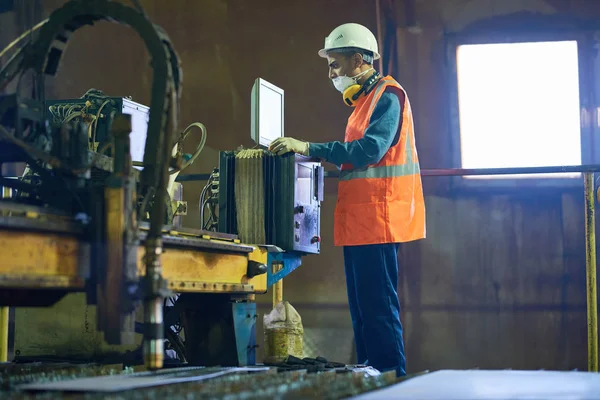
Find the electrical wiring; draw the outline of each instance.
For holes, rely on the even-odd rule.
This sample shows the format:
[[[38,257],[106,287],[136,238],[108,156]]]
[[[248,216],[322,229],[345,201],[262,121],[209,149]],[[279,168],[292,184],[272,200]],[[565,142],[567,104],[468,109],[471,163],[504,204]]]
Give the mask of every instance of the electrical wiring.
[[[207,183],[203,189],[200,196],[199,203],[201,229],[208,230],[214,230],[218,225],[218,218],[215,212],[215,205],[218,201],[218,183],[219,179],[218,170],[215,169],[211,174]],[[208,220],[205,221],[205,213],[207,209],[209,213]]]
[[[209,181],[204,187],[199,198],[199,205],[198,203],[200,214],[201,227],[203,230],[205,226],[204,215],[206,202],[205,197],[206,193],[208,190],[210,186],[210,178]]]
[[[95,130],[92,132],[93,129],[97,120],[96,116],[92,114],[87,114],[82,111],[78,111],[70,114],[62,123],[67,123],[76,118],[77,117],[81,117],[83,121],[88,124],[88,138],[95,136]],[[94,143],[93,139],[90,145],[90,150],[94,150],[95,141]],[[85,121],[89,118],[92,121]]]
[[[93,103],[89,101],[86,101],[85,105],[75,104],[56,104],[49,107],[49,112],[53,117],[55,122],[59,122],[65,124],[79,117],[84,122],[88,124],[88,137],[91,139],[89,149],[93,151],[95,150],[95,145],[96,129],[98,122],[99,117],[100,119],[102,108],[111,100],[106,100],[99,108],[97,114],[88,113],[87,110],[91,107]]]
[[[102,109],[110,102],[110,99],[104,101],[99,108],[93,122],[93,132],[91,133],[92,137],[92,146],[94,146],[96,137],[97,126],[99,118],[100,118]]]
[[[196,122],[191,124],[182,132],[178,141],[174,146],[178,146],[180,149],[183,142],[187,137],[191,131],[195,127],[201,129],[202,136],[195,151],[190,159],[182,163],[181,167],[172,169],[169,172],[170,176],[174,174],[179,173],[188,167],[193,164],[203,150],[207,139],[207,132],[206,128],[201,122]],[[143,162],[133,162],[133,166],[143,166]]]
[[[181,144],[187,137],[192,129],[192,128],[196,127],[200,129],[202,133],[202,136],[196,150],[190,159],[182,164],[181,168],[178,172],[182,171],[194,162],[202,151],[205,145],[207,137],[207,131],[205,126],[202,123],[196,122],[191,124],[182,132],[181,137],[178,144]]]

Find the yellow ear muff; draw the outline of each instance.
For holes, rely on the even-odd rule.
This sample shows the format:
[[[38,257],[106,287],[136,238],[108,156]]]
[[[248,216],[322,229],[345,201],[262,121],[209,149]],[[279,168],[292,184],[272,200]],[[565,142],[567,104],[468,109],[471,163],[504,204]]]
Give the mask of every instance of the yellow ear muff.
[[[345,89],[342,95],[345,104],[353,108],[356,104],[356,99],[358,98],[357,95],[355,100],[355,95],[361,91],[362,87],[360,84],[354,84]]]

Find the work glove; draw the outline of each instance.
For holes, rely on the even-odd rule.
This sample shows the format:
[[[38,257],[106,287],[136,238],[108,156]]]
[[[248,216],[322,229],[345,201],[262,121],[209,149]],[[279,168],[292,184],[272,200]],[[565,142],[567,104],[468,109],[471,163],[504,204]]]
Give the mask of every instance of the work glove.
[[[278,138],[272,142],[269,148],[270,151],[278,155],[282,155],[291,152],[297,153],[306,156],[308,155],[309,147],[309,143],[302,141],[289,137],[285,137],[283,138]]]

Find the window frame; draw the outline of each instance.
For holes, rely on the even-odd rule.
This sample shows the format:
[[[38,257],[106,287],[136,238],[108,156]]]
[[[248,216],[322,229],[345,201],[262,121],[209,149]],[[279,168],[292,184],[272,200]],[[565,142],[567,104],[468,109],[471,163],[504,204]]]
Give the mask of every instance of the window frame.
[[[600,67],[600,63],[593,50],[596,31],[592,30],[571,29],[565,30],[547,28],[542,29],[516,30],[512,28],[487,32],[445,33],[447,81],[448,85],[448,129],[451,137],[450,145],[452,168],[461,168],[461,138],[459,112],[457,60],[457,50],[460,45],[479,44],[512,43],[564,41],[577,41],[579,79],[580,137],[582,165],[600,164],[600,140],[594,140],[594,135],[600,133],[599,127],[600,123],[596,99],[600,91],[596,86],[600,86],[600,82],[594,79],[594,72]],[[504,192],[508,190],[536,188],[557,189],[580,188],[582,184],[582,177],[554,178],[550,177],[538,178],[512,178],[508,177],[471,179],[458,176],[450,178],[450,184],[453,189],[498,190]]]

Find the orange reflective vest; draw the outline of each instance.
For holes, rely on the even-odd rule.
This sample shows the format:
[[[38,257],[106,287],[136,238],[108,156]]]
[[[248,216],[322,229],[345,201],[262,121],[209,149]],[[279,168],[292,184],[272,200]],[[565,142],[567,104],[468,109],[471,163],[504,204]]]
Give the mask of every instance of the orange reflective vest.
[[[412,112],[406,91],[392,78],[387,76],[380,80],[372,91],[360,99],[348,120],[344,142],[354,141],[363,137],[376,104],[386,88],[399,96],[402,107],[402,118],[398,142],[390,148],[378,163],[357,170],[350,164],[342,164],[338,189],[338,198],[334,218],[334,245],[345,246],[406,242],[426,238],[425,208],[419,164],[415,142]]]

